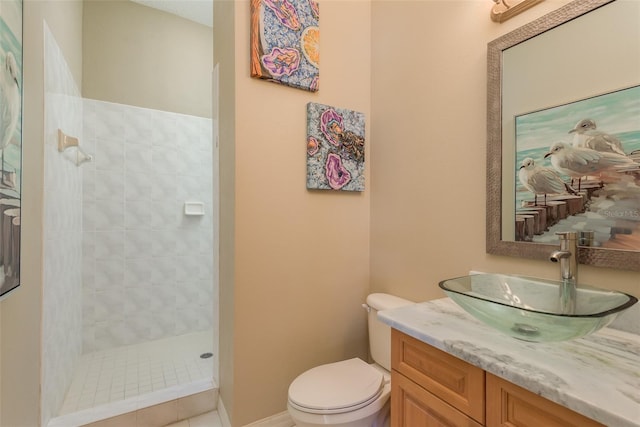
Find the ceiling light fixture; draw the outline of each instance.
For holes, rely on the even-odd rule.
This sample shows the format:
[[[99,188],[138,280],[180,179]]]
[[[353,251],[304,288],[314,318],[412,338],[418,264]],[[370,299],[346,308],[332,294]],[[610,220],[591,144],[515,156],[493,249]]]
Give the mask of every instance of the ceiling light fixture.
[[[495,22],[503,22],[520,13],[543,1],[544,0],[493,0],[495,4],[491,11],[491,19]]]

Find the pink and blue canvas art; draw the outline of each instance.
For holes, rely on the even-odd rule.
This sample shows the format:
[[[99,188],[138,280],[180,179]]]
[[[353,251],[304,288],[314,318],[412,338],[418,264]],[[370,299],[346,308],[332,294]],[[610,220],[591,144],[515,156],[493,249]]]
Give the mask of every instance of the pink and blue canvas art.
[[[348,191],[365,191],[365,118],[363,113],[316,103],[307,103],[307,188]]]
[[[314,92],[319,90],[319,6],[315,0],[251,0],[251,76],[294,87]]]

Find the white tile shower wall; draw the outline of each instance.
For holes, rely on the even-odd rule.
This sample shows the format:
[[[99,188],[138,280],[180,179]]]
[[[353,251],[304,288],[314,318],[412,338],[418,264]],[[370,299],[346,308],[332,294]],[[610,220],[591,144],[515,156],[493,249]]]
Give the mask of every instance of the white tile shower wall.
[[[83,170],[83,332],[83,352],[89,352],[211,329],[213,324],[213,299],[218,294],[213,290],[212,141],[212,119],[203,118],[85,99],[84,104],[84,139],[96,159]],[[204,202],[205,216],[184,216],[185,201]]]
[[[81,269],[82,247],[82,171],[69,158],[74,149],[61,153],[57,151],[57,129],[71,136],[82,136],[82,98],[65,60],[48,27],[44,23],[45,47],[44,53],[45,77],[44,203],[43,352],[42,416],[43,426],[62,406],[65,393],[72,381],[75,365],[81,354],[82,336],[82,278]]]

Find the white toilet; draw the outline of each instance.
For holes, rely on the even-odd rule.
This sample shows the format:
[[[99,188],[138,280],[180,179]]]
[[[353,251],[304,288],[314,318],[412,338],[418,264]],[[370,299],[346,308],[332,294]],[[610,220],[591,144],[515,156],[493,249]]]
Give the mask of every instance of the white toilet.
[[[331,426],[336,427],[384,427],[389,425],[390,369],[391,348],[390,335],[390,327],[377,320],[377,311],[395,308],[412,304],[413,302],[388,294],[376,293],[368,296],[364,306],[368,312],[368,325],[371,356],[376,363],[371,365],[358,358],[322,365],[311,369],[301,374],[291,383],[288,393],[288,411],[297,427]]]

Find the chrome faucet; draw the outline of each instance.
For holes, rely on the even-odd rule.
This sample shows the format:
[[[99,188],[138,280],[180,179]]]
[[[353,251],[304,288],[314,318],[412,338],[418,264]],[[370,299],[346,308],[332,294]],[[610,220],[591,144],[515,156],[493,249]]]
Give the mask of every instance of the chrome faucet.
[[[561,279],[562,283],[560,289],[560,309],[563,314],[571,314],[575,313],[576,297],[577,276],[578,261],[577,263],[578,249],[578,240],[576,232],[556,232],[560,240],[560,249],[551,253],[550,258],[551,262],[560,262]]]

